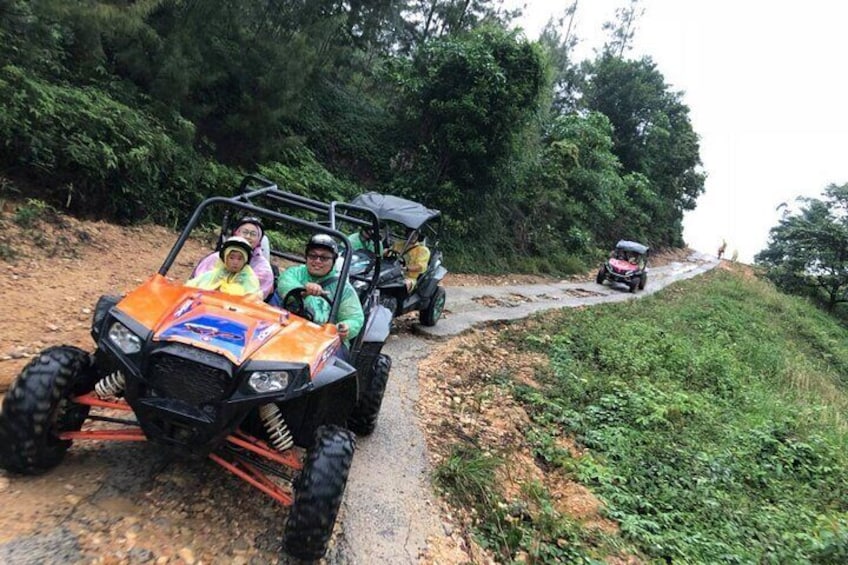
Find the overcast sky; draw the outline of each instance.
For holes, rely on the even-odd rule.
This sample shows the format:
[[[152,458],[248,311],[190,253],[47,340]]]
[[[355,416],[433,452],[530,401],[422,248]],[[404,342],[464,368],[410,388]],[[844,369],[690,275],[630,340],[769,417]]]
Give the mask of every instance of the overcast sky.
[[[689,107],[692,124],[700,139],[700,153],[707,176],[705,193],[698,199],[698,208],[684,217],[684,238],[690,247],[714,254],[723,238],[728,242],[727,257],[736,249],[740,261],[751,262],[754,255],[766,246],[769,231],[781,217],[776,207],[783,202],[793,205],[797,196],[819,197],[827,184],[848,184],[848,75],[845,58],[845,26],[848,21],[848,3],[841,0],[808,0],[804,3],[772,0],[641,0],[638,5],[646,11],[639,19],[631,59],[649,55],[674,91],[683,91],[683,102]],[[576,14],[576,35],[583,40],[578,49],[579,58],[591,58],[607,39],[601,24],[614,19],[616,8],[628,6],[628,0],[580,0]],[[527,6],[521,24],[529,39],[535,39],[550,16],[560,16],[571,0],[506,0],[505,6]]]

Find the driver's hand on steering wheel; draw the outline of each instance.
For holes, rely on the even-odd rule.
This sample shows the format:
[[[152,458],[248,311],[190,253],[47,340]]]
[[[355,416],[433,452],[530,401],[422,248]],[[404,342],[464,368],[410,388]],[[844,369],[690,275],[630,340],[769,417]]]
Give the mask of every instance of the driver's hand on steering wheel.
[[[324,290],[318,283],[306,283],[305,288],[307,295],[316,296],[320,296],[324,294]]]

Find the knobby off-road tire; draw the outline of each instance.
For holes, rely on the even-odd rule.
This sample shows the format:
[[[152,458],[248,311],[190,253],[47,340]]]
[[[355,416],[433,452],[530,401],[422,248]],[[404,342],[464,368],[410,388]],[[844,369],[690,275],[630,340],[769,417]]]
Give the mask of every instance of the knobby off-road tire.
[[[647,274],[642,274],[640,278],[640,279],[638,287],[640,290],[644,290],[645,287],[647,282]]]
[[[371,434],[375,429],[391,367],[391,358],[384,354],[380,354],[375,359],[368,378],[366,386],[361,395],[358,403],[348,421],[348,428],[359,436],[366,436]]]
[[[57,438],[60,432],[79,430],[88,415],[89,407],[71,402],[69,397],[92,390],[95,382],[91,356],[83,350],[69,346],[56,346],[44,350],[26,366],[7,392],[4,398],[0,415],[0,466],[10,471],[29,475],[40,474],[58,465],[73,442]]]
[[[427,326],[435,326],[442,314],[446,300],[446,292],[444,288],[440,286],[438,286],[435,293],[427,307],[419,313],[419,320],[422,325]]]
[[[596,279],[596,283],[602,285],[605,279],[605,268],[601,267],[597,274]]]
[[[355,436],[351,431],[335,426],[322,426],[317,430],[315,443],[307,453],[304,467],[296,482],[294,499],[285,528],[284,547],[288,554],[298,559],[312,561],[320,559],[326,552],[344,492],[355,448]]]

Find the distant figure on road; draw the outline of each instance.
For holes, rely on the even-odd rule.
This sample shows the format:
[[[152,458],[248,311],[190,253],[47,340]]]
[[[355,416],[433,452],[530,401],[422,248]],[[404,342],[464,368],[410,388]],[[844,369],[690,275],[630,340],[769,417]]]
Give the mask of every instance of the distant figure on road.
[[[721,259],[726,249],[727,244],[725,240],[722,240],[722,242],[718,249],[718,251],[717,255],[718,259]]]

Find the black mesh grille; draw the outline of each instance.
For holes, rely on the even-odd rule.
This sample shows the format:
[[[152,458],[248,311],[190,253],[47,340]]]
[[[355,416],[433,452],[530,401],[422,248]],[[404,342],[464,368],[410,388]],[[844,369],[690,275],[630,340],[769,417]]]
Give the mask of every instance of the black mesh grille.
[[[198,405],[223,399],[227,392],[229,383],[229,376],[224,370],[184,358],[166,354],[154,355],[151,361],[149,376],[150,382],[159,394],[168,398],[174,398],[194,405]]]

